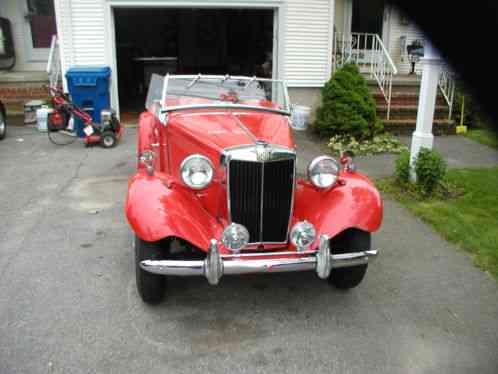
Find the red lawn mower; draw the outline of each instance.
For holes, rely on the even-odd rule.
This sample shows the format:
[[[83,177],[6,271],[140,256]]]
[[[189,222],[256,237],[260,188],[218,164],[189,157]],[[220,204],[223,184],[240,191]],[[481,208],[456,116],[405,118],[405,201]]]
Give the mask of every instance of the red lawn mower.
[[[85,145],[99,144],[104,148],[111,148],[115,146],[123,134],[123,129],[113,109],[101,110],[101,123],[94,123],[92,117],[82,109],[75,105],[63,91],[53,87],[48,87],[52,97],[53,111],[49,112],[47,123],[48,135],[51,142],[58,145],[66,145],[72,143],[77,139],[78,135],[75,129],[75,121],[79,120],[83,123],[84,139]]]

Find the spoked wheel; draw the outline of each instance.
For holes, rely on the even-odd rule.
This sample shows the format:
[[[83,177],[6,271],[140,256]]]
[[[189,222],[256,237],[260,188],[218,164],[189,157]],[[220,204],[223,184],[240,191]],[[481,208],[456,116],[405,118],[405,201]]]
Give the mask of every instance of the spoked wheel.
[[[371,244],[371,233],[355,229],[348,229],[330,240],[330,247],[332,254],[349,253],[370,250]],[[361,265],[357,266],[332,269],[331,273],[328,279],[330,284],[340,289],[348,289],[353,288],[359,285],[363,279],[366,273],[368,265]]]
[[[48,125],[47,132],[49,139],[53,144],[60,145],[68,145],[74,142],[78,138],[76,132],[73,128],[68,128],[71,120],[69,116],[63,115],[63,119],[62,123],[55,123],[54,119],[53,114],[49,114],[48,119]]]
[[[0,104],[0,140],[4,139],[6,135],[7,129],[7,123],[6,114],[3,105]]]
[[[112,148],[116,146],[117,142],[117,138],[115,133],[111,131],[106,131],[102,133],[100,143],[103,148]]]
[[[145,303],[152,304],[159,304],[164,298],[166,286],[166,276],[154,274],[144,271],[140,266],[140,262],[144,260],[157,260],[161,259],[161,247],[159,242],[146,242],[135,236],[135,253],[136,283],[138,292]]]

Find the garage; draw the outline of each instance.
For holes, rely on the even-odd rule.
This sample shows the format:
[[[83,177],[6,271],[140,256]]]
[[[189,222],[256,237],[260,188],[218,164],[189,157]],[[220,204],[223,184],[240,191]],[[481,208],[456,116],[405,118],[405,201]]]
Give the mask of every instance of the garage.
[[[286,81],[292,102],[316,108],[320,102],[320,89],[329,78],[331,73],[334,0],[83,0],[54,0],[63,72],[72,67],[85,66],[107,66],[111,68],[111,105],[126,122],[136,122],[136,113],[143,109],[144,97],[148,78],[153,72],[208,73],[269,76]]]
[[[271,78],[273,74],[273,65],[276,47],[274,43],[275,27],[275,11],[271,9],[228,9],[176,8],[113,8],[115,30],[116,58],[119,95],[119,103],[122,115],[134,115],[142,111],[151,74],[191,74],[240,75],[266,77]]]

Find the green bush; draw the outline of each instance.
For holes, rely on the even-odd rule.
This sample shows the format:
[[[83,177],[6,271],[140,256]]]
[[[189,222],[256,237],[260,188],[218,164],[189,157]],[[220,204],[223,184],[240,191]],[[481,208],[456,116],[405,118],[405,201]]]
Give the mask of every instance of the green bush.
[[[405,184],[409,183],[410,179],[410,154],[408,150],[404,150],[396,161],[395,168],[395,173],[396,181],[400,184]]]
[[[356,65],[349,64],[338,70],[322,89],[322,102],[317,111],[315,126],[320,135],[329,137],[339,135],[352,137],[358,140],[368,139],[379,133],[383,130],[382,122],[378,120],[376,113],[376,107],[375,102],[366,81],[360,73]]]
[[[447,165],[442,156],[436,151],[425,148],[422,148],[419,152],[414,165],[417,182],[416,183],[425,195],[431,195],[438,185],[440,185],[446,175]]]

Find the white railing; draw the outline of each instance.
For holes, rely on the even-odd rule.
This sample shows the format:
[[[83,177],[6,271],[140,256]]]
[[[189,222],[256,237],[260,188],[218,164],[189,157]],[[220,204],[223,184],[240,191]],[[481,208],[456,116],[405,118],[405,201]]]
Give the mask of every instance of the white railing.
[[[48,73],[49,83],[50,87],[55,88],[60,87],[62,78],[61,68],[60,51],[59,42],[57,36],[53,35],[52,37],[50,50],[49,57],[47,64],[46,71]]]
[[[333,66],[334,70],[348,63],[353,63],[359,66],[361,72],[368,73],[372,79],[375,79],[382,94],[386,101],[387,107],[387,120],[390,116],[393,76],[397,73],[397,69],[381,39],[377,34],[365,33],[353,33],[346,35],[336,32],[333,44]]]
[[[454,74],[451,69],[446,66],[443,66],[442,70],[439,77],[438,86],[447,104],[449,109],[448,116],[448,120],[451,120],[455,93],[456,82]]]

